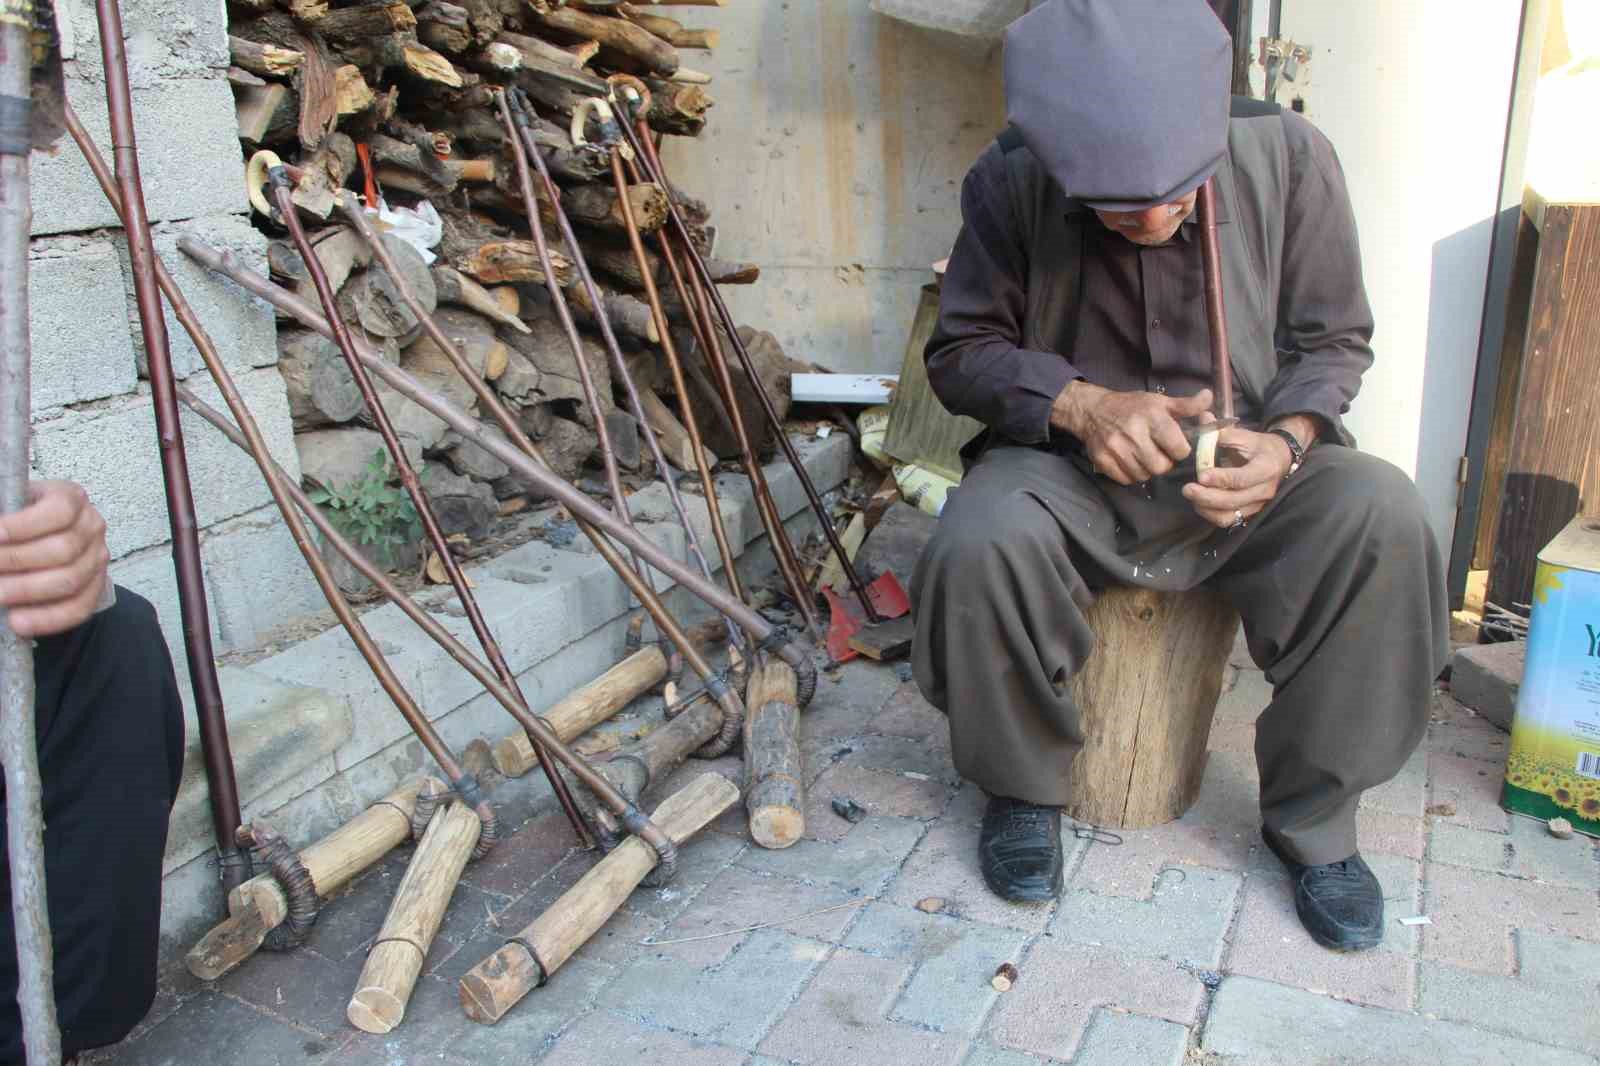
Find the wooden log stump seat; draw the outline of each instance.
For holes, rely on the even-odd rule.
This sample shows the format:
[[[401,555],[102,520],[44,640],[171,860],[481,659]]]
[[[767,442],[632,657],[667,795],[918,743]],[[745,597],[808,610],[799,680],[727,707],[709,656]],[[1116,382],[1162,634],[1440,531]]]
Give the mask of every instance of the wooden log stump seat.
[[[1072,693],[1080,711],[1085,742],[1071,769],[1071,796],[1066,813],[1081,823],[1124,829],[1146,828],[1179,818],[1197,799],[1206,761],[1207,743],[1225,669],[1239,623],[1235,611],[1221,596],[1208,590],[1168,593],[1132,588],[1111,588],[1101,593],[1086,614],[1097,648],[1073,680]]]

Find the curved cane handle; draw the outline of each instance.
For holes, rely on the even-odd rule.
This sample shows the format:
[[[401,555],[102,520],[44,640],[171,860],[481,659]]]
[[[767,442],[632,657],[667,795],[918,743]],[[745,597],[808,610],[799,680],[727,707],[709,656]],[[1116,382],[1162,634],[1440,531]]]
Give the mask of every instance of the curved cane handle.
[[[265,192],[268,181],[268,172],[271,168],[283,165],[281,158],[271,150],[263,149],[256,152],[248,161],[246,177],[248,199],[254,209],[270,219],[273,215],[272,205]]]
[[[640,114],[648,113],[652,99],[650,91],[644,82],[637,77],[624,73],[618,73],[609,76],[606,80],[611,92],[611,100],[620,102],[619,87],[624,90],[631,90],[638,103]]]
[[[587,117],[593,112],[602,126],[608,122],[615,122],[614,113],[606,100],[598,97],[590,97],[582,100],[574,110],[569,131],[571,139],[575,148],[585,147],[591,143],[586,136]]]

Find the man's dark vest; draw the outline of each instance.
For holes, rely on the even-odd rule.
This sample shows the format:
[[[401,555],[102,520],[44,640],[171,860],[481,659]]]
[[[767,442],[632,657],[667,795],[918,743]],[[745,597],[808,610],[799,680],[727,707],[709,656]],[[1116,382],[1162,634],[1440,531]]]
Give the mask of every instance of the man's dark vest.
[[[1240,386],[1253,405],[1259,406],[1279,364],[1274,339],[1289,171],[1288,147],[1278,106],[1247,98],[1235,98],[1229,130],[1229,152],[1216,173],[1223,284],[1232,363]],[[1021,347],[1044,351],[1069,352],[1080,293],[1083,222],[1068,217],[1086,210],[1050,179],[1015,129],[1007,129],[998,139],[1008,175],[1014,217],[1024,240],[1028,266],[1027,303]]]

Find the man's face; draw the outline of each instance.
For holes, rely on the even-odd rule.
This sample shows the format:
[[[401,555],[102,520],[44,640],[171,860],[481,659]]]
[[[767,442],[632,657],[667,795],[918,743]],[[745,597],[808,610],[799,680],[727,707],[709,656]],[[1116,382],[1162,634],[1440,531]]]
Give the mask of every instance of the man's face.
[[[1194,210],[1198,189],[1177,200],[1140,211],[1109,211],[1096,209],[1095,213],[1105,226],[1137,244],[1147,246],[1159,245],[1171,239],[1183,222]]]

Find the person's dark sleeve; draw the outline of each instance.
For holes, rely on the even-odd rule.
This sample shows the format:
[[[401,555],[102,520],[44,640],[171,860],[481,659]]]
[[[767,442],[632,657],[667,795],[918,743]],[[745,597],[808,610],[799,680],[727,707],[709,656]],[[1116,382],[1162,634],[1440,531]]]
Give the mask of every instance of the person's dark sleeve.
[[[1276,335],[1280,369],[1267,388],[1263,408],[1264,425],[1296,413],[1317,416],[1332,430],[1331,439],[1347,444],[1353,443],[1341,420],[1359,389],[1362,373],[1374,362],[1370,344],[1374,325],[1364,286],[1356,226],[1342,170],[1330,141],[1302,117],[1287,112],[1283,117],[1289,144],[1289,178]]]
[[[1010,440],[1026,445],[1048,440],[1050,410],[1055,397],[1079,374],[1062,354],[1021,348],[1025,310],[1027,266],[1025,248],[1012,208],[1001,153],[992,147],[974,166],[964,181],[961,199],[963,223],[942,282],[938,323],[923,352],[931,386],[945,407],[953,413],[971,416]]]

